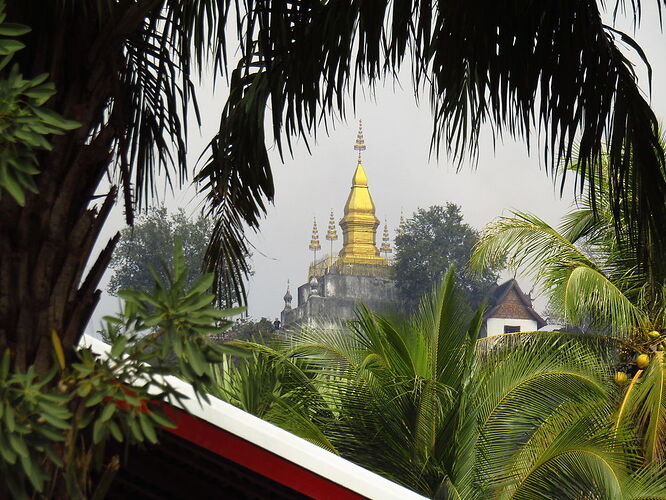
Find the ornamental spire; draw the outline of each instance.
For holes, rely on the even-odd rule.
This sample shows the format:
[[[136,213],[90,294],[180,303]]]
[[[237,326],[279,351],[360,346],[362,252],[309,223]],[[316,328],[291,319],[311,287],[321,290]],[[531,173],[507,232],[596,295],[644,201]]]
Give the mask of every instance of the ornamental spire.
[[[330,216],[327,230],[326,239],[331,241],[331,242],[338,239],[337,230],[337,226],[335,221],[333,209],[332,211],[331,209]]]
[[[343,233],[343,247],[339,254],[341,264],[362,264],[387,265],[386,259],[380,256],[380,252],[376,245],[376,230],[379,225],[379,221],[375,215],[375,207],[368,188],[368,180],[361,162],[361,152],[366,149],[362,131],[362,123],[359,121],[359,131],[354,149],[359,151],[358,163],[352,181],[351,190],[344,208],[344,215],[340,223]]]
[[[401,236],[405,234],[405,220],[403,214],[403,210],[401,209],[399,224],[398,231],[398,236]]]
[[[285,303],[284,310],[287,311],[292,309],[291,303],[292,301],[292,296],[290,292],[290,283],[288,279],[287,282],[287,287],[286,292],[283,298],[283,299]]]
[[[327,230],[326,239],[330,241],[330,246],[329,269],[333,263],[333,241],[338,240],[337,227],[335,220],[333,210],[331,209],[329,221]]]
[[[362,151],[366,150],[366,147],[364,141],[362,127],[362,120],[359,120],[359,130],[358,130],[356,142],[354,146],[354,150],[358,151],[358,163],[360,164],[362,163],[362,159],[361,155]]]
[[[385,221],[382,240],[382,244],[379,251],[384,253],[386,258],[388,258],[388,253],[392,253],[392,249],[390,245],[390,239],[387,222],[385,218]]]
[[[313,218],[313,226],[311,239],[309,249],[313,251],[314,255],[314,262],[316,262],[316,255],[317,251],[321,248],[316,220],[316,218]]]

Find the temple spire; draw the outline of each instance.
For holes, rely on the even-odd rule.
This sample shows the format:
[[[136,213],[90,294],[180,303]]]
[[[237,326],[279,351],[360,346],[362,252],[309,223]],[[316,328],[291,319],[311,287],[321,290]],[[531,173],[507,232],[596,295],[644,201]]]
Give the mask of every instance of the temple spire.
[[[354,150],[358,151],[358,163],[361,164],[362,162],[362,151],[366,150],[366,147],[364,141],[362,127],[362,120],[359,120],[359,127],[356,142],[354,146]]]
[[[333,262],[333,241],[338,239],[337,229],[337,225],[335,221],[333,210],[331,209],[329,221],[327,230],[326,239],[330,241],[330,259],[329,266],[331,266]]]
[[[403,210],[401,209],[399,224],[398,229],[398,236],[401,236],[405,234],[405,221],[403,213]]]
[[[290,292],[290,288],[289,286],[290,284],[288,279],[287,282],[287,287],[286,292],[283,298],[285,304],[284,309],[284,311],[288,311],[292,309],[291,303],[292,301],[292,296]]]
[[[375,207],[368,188],[368,180],[361,162],[361,152],[366,149],[363,137],[361,122],[359,125],[359,131],[354,149],[359,151],[358,163],[352,179],[351,190],[344,208],[344,216],[340,222],[343,232],[343,247],[339,254],[341,262],[345,264],[362,264],[387,265],[386,259],[380,256],[380,252],[376,245],[376,230],[379,225],[379,221],[375,215]]]
[[[313,263],[316,263],[316,255],[317,251],[321,248],[316,220],[316,218],[313,218],[313,226],[311,240],[309,247],[314,253]]]
[[[390,239],[388,227],[387,223],[385,218],[384,230],[383,233],[382,244],[380,248],[380,252],[384,253],[386,259],[388,259],[388,254],[393,252],[390,243]]]

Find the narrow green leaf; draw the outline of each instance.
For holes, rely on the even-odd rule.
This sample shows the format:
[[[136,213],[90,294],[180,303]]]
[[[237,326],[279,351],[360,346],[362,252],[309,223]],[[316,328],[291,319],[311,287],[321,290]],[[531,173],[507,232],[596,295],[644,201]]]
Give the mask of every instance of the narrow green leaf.
[[[55,451],[51,445],[48,444],[44,446],[44,451],[48,458],[57,466],[61,468],[64,466],[63,462],[61,458]]]
[[[177,425],[166,417],[167,416],[162,414],[158,411],[148,411],[148,416],[152,419],[158,424],[164,427],[171,429],[176,429]]]
[[[77,128],[81,126],[81,124],[75,121],[65,119],[60,115],[54,111],[47,108],[32,108],[36,115],[46,123],[54,126],[61,129],[66,130],[72,130]]]
[[[10,446],[6,438],[6,434],[0,431],[0,454],[5,461],[10,464],[15,464],[17,456]]]
[[[108,424],[109,429],[112,435],[116,441],[121,442],[125,439],[124,438],[119,426],[118,425],[115,421],[110,421]]]
[[[2,23],[0,26],[0,36],[10,36],[8,37],[20,36],[30,32],[31,28],[25,25],[16,23]]]
[[[142,413],[139,416],[139,421],[143,432],[149,441],[154,444],[158,442],[154,427],[148,418]]]
[[[25,48],[25,44],[15,40],[7,39],[0,39],[0,55],[7,55],[12,54],[24,48]]]
[[[99,417],[95,422],[93,426],[93,441],[96,445],[101,442],[104,436],[105,430],[105,426],[103,421]]]
[[[58,418],[54,416],[49,413],[43,413],[42,416],[46,421],[54,427],[64,430],[69,430],[71,426],[68,422],[63,419]]]
[[[18,435],[14,433],[8,435],[8,439],[10,444],[15,452],[22,457],[29,457],[28,449],[25,443],[22,438]]]
[[[102,412],[100,418],[100,422],[105,422],[111,418],[115,412],[117,407],[115,403],[116,402],[110,401],[105,407]]]

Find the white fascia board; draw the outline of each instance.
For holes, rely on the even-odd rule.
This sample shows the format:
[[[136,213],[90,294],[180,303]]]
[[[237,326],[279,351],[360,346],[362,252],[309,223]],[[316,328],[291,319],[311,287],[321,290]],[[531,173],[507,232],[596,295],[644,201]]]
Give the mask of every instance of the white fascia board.
[[[427,498],[324,449],[215,397],[208,396],[210,403],[198,402],[191,385],[174,376],[167,376],[166,381],[178,391],[189,398],[183,405],[173,404],[181,407],[189,413],[284,459],[361,495],[371,499],[384,500],[427,500]],[[84,334],[80,344],[90,347],[96,354],[103,356],[108,353],[110,346],[98,339]]]

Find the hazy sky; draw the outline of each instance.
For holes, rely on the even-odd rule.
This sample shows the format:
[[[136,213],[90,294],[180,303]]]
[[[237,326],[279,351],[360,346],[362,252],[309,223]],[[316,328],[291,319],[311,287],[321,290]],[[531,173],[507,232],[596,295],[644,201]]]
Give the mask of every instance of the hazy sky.
[[[249,315],[258,318],[279,316],[287,280],[291,280],[292,292],[306,280],[307,266],[313,256],[308,249],[313,217],[317,218],[323,250],[327,251],[329,242],[324,239],[330,209],[340,220],[356,164],[355,141],[359,117],[362,121],[367,149],[363,156],[370,189],[382,225],[377,232],[380,240],[385,217],[393,236],[402,208],[408,217],[418,208],[449,202],[460,204],[467,223],[479,229],[494,218],[515,209],[533,212],[554,224],[571,205],[573,188],[567,190],[562,199],[558,188],[540,166],[540,153],[536,148],[529,156],[525,146],[507,137],[494,148],[488,137],[481,142],[478,163],[465,162],[458,174],[453,163],[443,154],[438,159],[429,157],[429,144],[432,127],[431,111],[426,98],[416,105],[409,78],[404,78],[402,89],[390,82],[378,89],[374,100],[368,97],[359,99],[355,113],[350,109],[347,123],[338,123],[327,137],[323,128],[310,156],[303,144],[296,144],[293,158],[287,157],[284,164],[280,163],[277,152],[273,150],[273,170],[276,188],[275,204],[271,206],[258,234],[248,234],[254,248],[253,266],[255,273],[249,283]],[[652,104],[660,121],[666,119],[666,96],[663,91],[666,85],[666,36],[661,32],[654,2],[645,2],[643,22],[635,37],[647,54],[653,70]],[[205,81],[199,90],[204,125],[191,135],[189,159],[194,163],[217,127],[227,93],[221,81],[213,92],[211,81]],[[186,188],[172,194],[165,190],[161,198],[171,210],[181,207],[194,216],[201,209],[193,188]],[[88,330],[97,329],[101,316],[117,310],[118,300],[105,293]],[[99,248],[110,235],[124,226],[121,207],[116,207],[98,243]],[[635,54],[628,53],[637,66],[643,87],[647,91],[644,67]],[[334,243],[334,252],[341,248],[342,233],[339,229],[339,240]],[[632,34],[630,23],[619,26]],[[105,288],[109,278],[108,271],[101,285]],[[522,281],[525,291],[529,291],[529,282]]]

